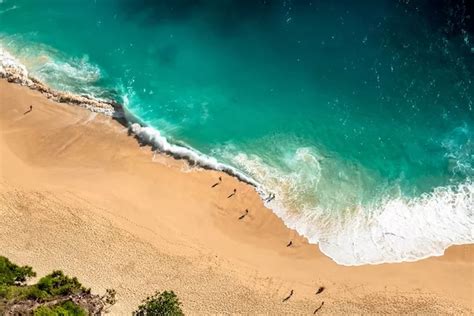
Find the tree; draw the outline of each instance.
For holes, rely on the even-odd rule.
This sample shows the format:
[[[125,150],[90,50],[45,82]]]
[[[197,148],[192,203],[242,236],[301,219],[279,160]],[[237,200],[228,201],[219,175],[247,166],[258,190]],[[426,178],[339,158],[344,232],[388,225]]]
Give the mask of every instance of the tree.
[[[142,303],[134,313],[135,316],[180,316],[184,315],[180,307],[181,303],[176,295],[173,291],[166,291],[162,293],[157,291],[154,295],[145,299]]]
[[[23,266],[21,267],[13,263],[6,257],[0,256],[0,286],[4,286],[19,285],[23,284],[28,278],[35,277],[36,273],[32,269],[32,267],[28,266]]]

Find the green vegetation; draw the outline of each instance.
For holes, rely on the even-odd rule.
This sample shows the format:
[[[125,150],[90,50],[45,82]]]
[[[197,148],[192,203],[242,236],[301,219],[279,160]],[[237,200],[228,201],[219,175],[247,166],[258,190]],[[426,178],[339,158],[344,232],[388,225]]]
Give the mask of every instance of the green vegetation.
[[[157,292],[152,296],[147,298],[143,302],[134,313],[134,315],[139,316],[179,316],[184,315],[180,307],[181,303],[176,295],[173,291],[166,291],[162,293]]]
[[[56,270],[50,274],[40,279],[36,285],[38,289],[48,297],[52,296],[63,295],[67,295],[84,292],[89,292],[91,291],[82,287],[77,278],[71,278],[65,275],[64,275],[62,271]]]
[[[107,290],[106,296],[101,296],[91,294],[90,290],[83,287],[77,278],[65,275],[62,271],[56,270],[40,279],[36,284],[28,285],[26,283],[29,278],[36,276],[36,274],[29,265],[21,267],[11,262],[7,258],[0,256],[0,314],[7,314],[10,310],[15,310],[15,314],[29,314],[45,316],[84,316],[89,314],[100,315],[109,306],[115,303],[115,290]]]
[[[88,314],[84,310],[77,305],[70,301],[67,301],[59,305],[56,305],[52,307],[45,306],[41,306],[34,311],[34,316],[85,316]]]
[[[82,287],[77,278],[71,278],[63,274],[63,271],[53,271],[52,273],[40,279],[38,283],[33,285],[25,285],[26,278],[23,282],[6,283],[0,284],[0,297],[9,300],[14,300],[18,301],[23,300],[34,300],[40,302],[44,302],[49,301],[61,296],[67,296],[72,294],[89,293],[89,290]],[[19,269],[25,268],[24,266]]]
[[[10,262],[8,258],[0,256],[0,286],[19,285],[25,282],[28,278],[37,276],[30,266],[26,266],[20,267]]]
[[[5,257],[0,256],[0,315],[10,314],[19,315],[50,316],[74,316],[101,315],[106,312],[108,308],[116,303],[116,291],[109,288],[103,296],[91,294],[91,290],[83,287],[77,278],[67,276],[61,270],[56,270],[40,279],[36,284],[27,284],[28,280],[37,275],[30,266],[19,266],[11,262]],[[166,291],[162,293],[156,292],[153,296],[147,297],[133,314],[137,316],[182,316],[181,303],[173,291]]]

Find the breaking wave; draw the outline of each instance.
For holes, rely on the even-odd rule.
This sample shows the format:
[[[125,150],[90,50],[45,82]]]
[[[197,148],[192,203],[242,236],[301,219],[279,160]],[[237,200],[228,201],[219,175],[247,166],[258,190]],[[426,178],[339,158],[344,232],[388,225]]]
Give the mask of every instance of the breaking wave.
[[[330,188],[318,186],[321,180],[321,172],[320,159],[307,148],[300,148],[293,154],[293,164],[301,164],[291,172],[283,172],[277,168],[265,164],[259,157],[240,153],[234,157],[234,161],[240,168],[253,176],[269,190],[276,193],[276,198],[265,205],[271,209],[281,218],[286,225],[308,239],[310,243],[319,244],[321,251],[338,263],[344,265],[356,265],[411,261],[419,260],[431,256],[441,256],[445,249],[452,245],[474,243],[474,183],[469,180],[458,185],[438,187],[427,193],[415,198],[388,197],[373,205],[358,205],[342,210],[321,207],[316,200],[307,199],[318,190],[331,190],[336,196],[338,192]]]

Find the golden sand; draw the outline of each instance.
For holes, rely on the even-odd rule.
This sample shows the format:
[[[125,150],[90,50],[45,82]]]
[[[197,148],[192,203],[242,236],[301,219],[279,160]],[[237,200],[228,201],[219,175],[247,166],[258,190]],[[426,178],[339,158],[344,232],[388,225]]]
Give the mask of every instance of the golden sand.
[[[292,314],[311,315],[324,300],[324,305],[316,314],[416,313],[421,314],[473,314],[474,245],[450,247],[444,256],[408,263],[353,267],[340,266],[322,254],[317,247],[287,228],[271,211],[265,208],[253,188],[227,175],[213,171],[190,168],[186,163],[151,151],[150,147],[141,147],[133,137],[127,135],[127,129],[112,118],[77,107],[53,102],[36,91],[0,79],[0,254],[19,264],[32,265],[40,276],[56,268],[78,277],[84,285],[99,293],[108,288],[116,288],[118,301],[111,311],[113,315],[129,315],[142,299],[156,290],[174,290],[183,302],[184,311],[188,314]],[[223,180],[220,185],[210,188],[220,175]],[[292,289],[294,294],[288,301],[282,302]],[[317,296],[316,290],[323,285],[326,290]],[[238,220],[247,208],[249,213],[244,219]],[[225,198],[236,188],[236,197]],[[34,111],[24,115],[31,104]],[[291,239],[294,245],[285,247]]]

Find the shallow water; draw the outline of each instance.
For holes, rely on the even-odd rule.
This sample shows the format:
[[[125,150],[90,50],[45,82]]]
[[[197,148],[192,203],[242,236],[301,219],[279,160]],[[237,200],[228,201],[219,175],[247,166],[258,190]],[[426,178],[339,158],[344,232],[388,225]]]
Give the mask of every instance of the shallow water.
[[[474,67],[473,5],[467,1],[413,1],[376,1],[357,4],[352,1],[239,1],[184,0],[174,1],[121,0],[115,1],[52,1],[0,0],[0,44],[26,65],[32,75],[59,89],[121,101],[136,119],[159,131],[170,143],[186,145],[237,169],[256,180],[266,192],[276,192],[276,199],[268,204],[288,225],[320,245],[322,251],[341,264],[354,264],[407,261],[440,254],[450,244],[473,243],[474,217],[474,89],[472,80]]]

